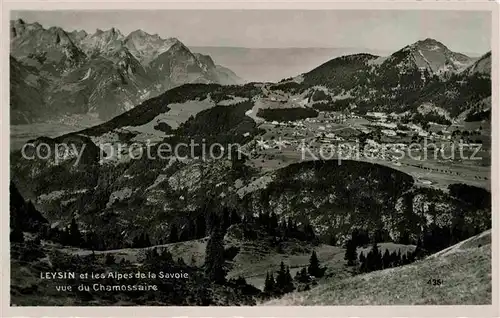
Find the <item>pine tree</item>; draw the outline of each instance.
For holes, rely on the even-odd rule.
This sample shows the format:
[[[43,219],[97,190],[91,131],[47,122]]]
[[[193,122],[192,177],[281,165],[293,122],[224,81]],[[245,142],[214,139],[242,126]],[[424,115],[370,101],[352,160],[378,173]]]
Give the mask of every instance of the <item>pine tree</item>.
[[[266,272],[266,276],[264,286],[264,291],[265,293],[269,293],[270,291],[270,283],[269,278],[270,280],[269,273],[270,272]]]
[[[344,258],[347,262],[347,265],[350,266],[354,266],[356,265],[357,257],[357,248],[353,240],[351,239],[347,241],[346,245],[346,249]]]
[[[169,243],[175,243],[179,241],[179,239],[177,227],[174,223],[173,225],[172,223],[169,235]]]
[[[388,250],[389,249],[386,249],[382,259],[383,263],[383,268],[387,268],[391,267],[391,259],[390,254]]]
[[[276,288],[275,284],[276,285],[273,274],[268,272],[266,276],[264,291],[265,293],[270,295],[274,293]]]
[[[104,242],[104,238],[100,237],[99,239],[98,237],[97,248],[97,249],[101,250],[105,250],[109,248],[108,247],[105,241]]]
[[[149,235],[147,234],[145,234],[145,236],[144,247],[148,247],[152,246]]]
[[[367,263],[366,258],[363,252],[361,252],[359,256],[359,264],[360,272],[366,272],[367,268]]]
[[[223,240],[224,236],[223,232],[221,228],[214,228],[210,237],[207,243],[206,249],[205,264],[205,272],[209,279],[214,282],[220,284],[225,282],[224,257],[224,249]]]
[[[275,278],[274,279],[274,275],[271,271],[270,275],[270,278],[269,278],[271,289],[270,288],[271,292],[271,293],[275,293],[277,288],[277,284]]]
[[[361,252],[359,256],[359,261],[360,263],[364,263],[366,260],[366,255],[365,257],[364,252]]]
[[[390,254],[391,262],[391,267],[395,267],[399,266],[397,264],[397,255],[396,251],[394,251]]]
[[[401,250],[398,250],[397,256],[396,260],[397,264],[396,266],[398,266],[402,265],[402,261]]]
[[[366,272],[369,272],[374,270],[374,259],[373,252],[371,249],[367,254],[366,258],[365,265]]]
[[[290,273],[290,270],[288,266],[287,265],[285,277],[285,282],[284,291],[285,293],[292,292],[295,288],[293,284],[293,279]]]
[[[281,261],[280,266],[280,268],[277,274],[276,281],[276,290],[280,292],[281,293],[283,293],[287,284],[286,269],[283,261]]]
[[[383,265],[382,260],[382,256],[378,248],[378,246],[376,242],[374,242],[371,250],[368,254],[367,259],[367,269],[368,271],[372,271],[381,269]]]
[[[292,236],[291,229],[290,231],[290,226],[291,220],[284,220],[283,225],[283,235],[288,238]]]
[[[196,221],[196,239],[205,237],[206,233],[206,221],[204,215],[201,213],[197,216]]]
[[[323,276],[324,271],[325,270],[320,267],[319,260],[315,251],[313,250],[312,254],[309,261],[308,272],[310,275],[318,278]]]
[[[82,237],[77,224],[75,218],[73,217],[71,222],[69,231],[70,241],[70,245],[75,246],[80,246]]]
[[[95,249],[96,247],[96,237],[95,233],[91,230],[85,234],[85,240],[84,238],[85,244],[85,248],[91,249]],[[131,245],[129,244],[128,244],[129,246]]]
[[[375,241],[372,245],[372,251],[374,255],[379,255],[380,253],[378,246],[378,245]]]
[[[407,253],[407,257],[408,263],[411,263],[415,261],[416,259],[416,250],[414,251],[408,251]]]
[[[144,247],[144,233],[141,233],[137,238],[136,244],[137,242],[137,247],[141,248]]]
[[[275,235],[278,228],[278,219],[277,215],[273,212],[271,212],[269,221],[269,225],[268,230],[270,235]]]
[[[417,241],[416,247],[414,253],[414,259],[416,259],[424,256],[425,254],[425,252],[423,248],[423,243],[421,238],[419,237]]]
[[[286,221],[287,220],[283,220],[278,224],[279,234],[283,237],[288,237],[288,225]]]
[[[219,231],[213,231],[207,244],[206,250],[205,269],[210,279],[217,283],[221,283],[225,281],[225,273],[223,268],[224,262],[224,256],[223,237]]]

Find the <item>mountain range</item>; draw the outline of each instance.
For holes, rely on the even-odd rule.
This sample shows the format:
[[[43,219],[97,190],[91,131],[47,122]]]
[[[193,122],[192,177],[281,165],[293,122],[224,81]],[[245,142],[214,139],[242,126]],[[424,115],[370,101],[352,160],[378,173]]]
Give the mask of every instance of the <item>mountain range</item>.
[[[319,88],[328,93],[317,102],[326,103],[335,108],[336,101],[368,111],[379,111],[401,113],[408,111],[413,112],[423,104],[430,104],[443,110],[453,118],[464,118],[471,113],[491,108],[491,51],[478,58],[472,58],[460,53],[452,52],[444,44],[432,39],[425,39],[406,46],[388,56],[378,56],[370,54],[354,54],[333,59],[304,74],[280,82],[299,87],[315,90]]]
[[[181,197],[197,195],[202,182],[206,182],[220,195],[244,196],[250,214],[268,198],[268,205],[276,204],[276,209],[306,199],[298,195],[270,189],[287,189],[288,178],[321,168],[304,163],[280,168],[281,173],[259,176],[267,180],[264,189],[234,183],[232,172],[225,172],[227,162],[208,162],[206,167],[209,178],[200,178],[197,164],[142,160],[134,161],[115,153],[104,161],[97,156],[103,144],[124,146],[135,143],[166,141],[173,145],[194,139],[206,142],[250,144],[261,132],[257,123],[270,112],[277,120],[292,120],[318,116],[317,110],[349,110],[359,113],[374,111],[402,114],[413,122],[432,111],[433,119],[459,120],[488,111],[491,107],[491,52],[477,59],[449,50],[444,44],[432,39],[425,39],[406,46],[388,56],[379,56],[367,53],[348,55],[332,59],[308,72],[274,83],[250,83],[242,85],[222,85],[214,83],[223,79],[222,72],[232,79],[231,71],[216,66],[210,56],[193,53],[177,39],[164,39],[138,30],[125,37],[116,29],[88,34],[82,31],[69,33],[57,28],[44,29],[39,25],[14,21],[11,66],[11,91],[14,119],[20,121],[31,111],[33,115],[51,108],[51,113],[76,109],[81,112],[94,111],[110,119],[102,124],[55,138],[40,138],[35,143],[69,143],[84,151],[75,168],[76,157],[72,155],[57,163],[43,160],[27,161],[17,152],[12,153],[12,174],[21,191],[37,203],[38,207],[53,214],[48,219],[67,219],[75,213],[93,220],[95,212],[103,210],[130,222],[120,230],[135,232],[137,215],[150,215],[147,226],[164,211],[178,222],[188,222],[185,218],[177,219],[175,203]],[[358,163],[351,168],[344,162],[342,180],[352,177],[351,184],[361,182],[368,173],[376,180],[393,173],[398,185],[405,193],[418,192],[411,176],[380,167],[367,166],[366,171],[358,176],[352,172],[364,168]],[[403,196],[396,189],[381,187],[371,198],[361,198],[357,201],[378,206],[378,202],[391,202],[394,206]],[[312,224],[319,227],[328,216],[329,202],[316,190],[317,202],[325,206],[324,214],[318,207]],[[350,207],[343,217],[368,227],[363,216],[358,220],[351,215],[351,210],[370,210],[370,207],[339,201],[334,203]],[[181,189],[169,180],[186,177],[192,184]],[[145,87],[156,87],[155,92],[170,86],[177,86],[153,98]],[[302,189],[320,187],[317,178],[303,182]],[[293,215],[305,218],[311,213],[306,207],[298,207]],[[187,216],[201,208],[194,200],[184,211]],[[333,225],[335,233],[345,235],[351,229],[342,225]],[[397,237],[406,226],[399,224],[387,229]],[[43,99],[42,107],[22,108]],[[342,192],[343,184],[339,184],[333,191]],[[374,215],[374,225],[384,216]],[[160,225],[155,223],[150,233],[155,233]],[[352,192],[338,197],[356,196]],[[329,164],[323,168],[331,174]],[[182,81],[191,83],[178,86]],[[238,173],[251,173],[244,169]],[[137,208],[130,214],[130,207]],[[113,196],[123,197],[116,201]]]
[[[169,89],[187,83],[243,84],[243,80],[230,69],[216,64],[209,54],[194,53],[177,38],[162,39],[158,34],[152,35],[138,29],[125,36],[117,29],[97,30],[92,35],[83,30],[69,32],[57,27],[45,28],[36,22],[31,24],[19,19],[11,22],[11,123],[18,124],[50,120],[63,115],[94,114],[104,122]],[[428,38],[406,46],[393,54],[382,56],[365,53],[344,55],[330,60],[306,73],[280,81],[280,87],[293,85],[300,86],[299,92],[310,91],[310,97],[319,89],[327,92],[326,97],[309,105],[321,109],[336,108],[339,104],[355,106],[359,109],[386,111],[400,113],[417,108],[423,104],[431,104],[450,117],[463,119],[489,110],[491,102],[490,80],[491,58],[490,52],[478,58],[472,58],[460,53],[454,52],[438,41]],[[313,59],[310,50],[295,49],[285,54],[281,52],[278,59],[272,54],[257,54],[259,61],[274,60],[284,61],[287,55],[299,57],[302,61],[327,59],[326,54],[341,54],[339,50],[332,52],[318,49],[314,56],[323,56]],[[233,65],[237,64],[234,59],[237,54],[241,67],[253,61],[251,52],[234,52],[219,48],[193,48],[198,51],[213,54]],[[271,71],[275,68],[265,67]]]
[[[163,39],[156,34],[152,35],[140,30],[134,31],[125,37],[118,29],[98,30],[93,34],[89,34],[84,31],[67,32],[59,27],[51,27],[47,29],[38,23],[28,23],[19,19],[11,22],[10,28],[11,40],[10,45],[11,53],[11,123],[16,124],[53,119],[59,115],[72,114],[95,113],[103,120],[107,120],[130,109],[141,102],[166,90],[185,83],[204,83],[237,84],[243,81],[230,70],[217,64],[208,56],[193,53],[180,41],[175,38]]]
[[[19,121],[51,112],[96,112],[109,119],[101,124],[52,138],[38,137],[22,155],[20,150],[11,152],[10,168],[15,216],[10,224],[44,228],[41,238],[67,246],[73,246],[94,257],[94,250],[134,254],[140,248],[169,245],[183,264],[190,257],[196,266],[201,250],[206,249],[205,264],[215,255],[222,265],[243,279],[263,278],[284,259],[288,262],[299,254],[306,261],[296,262],[297,266],[304,267],[310,254],[300,247],[330,250],[333,285],[349,286],[366,278],[402,285],[385,274],[409,272],[419,268],[418,284],[424,285],[436,263],[423,261],[399,270],[386,268],[384,272],[340,280],[345,273],[344,253],[338,249],[354,241],[371,259],[378,242],[398,248],[426,249],[425,253],[433,253],[491,228],[491,194],[488,190],[489,166],[476,161],[435,159],[397,161],[381,158],[313,160],[300,159],[301,142],[311,136],[311,148],[338,143],[327,132],[346,143],[358,143],[363,136],[367,142],[414,144],[419,134],[403,122],[403,118],[425,131],[423,123],[448,121],[438,129],[473,118],[483,125],[491,108],[491,51],[476,59],[452,51],[436,40],[427,39],[410,44],[387,56],[359,53],[334,58],[307,72],[274,83],[218,84],[235,76],[232,72],[215,64],[210,56],[193,53],[178,41],[137,32],[125,37],[117,30],[99,31],[92,35],[81,32],[67,33],[56,28],[46,29],[21,23],[13,32],[13,45],[19,51],[11,56],[11,112]],[[383,128],[363,116],[370,112],[386,112],[408,135],[378,136]],[[186,145],[216,145],[240,145],[244,154],[200,159],[207,149],[200,147],[189,149]],[[445,131],[458,137],[478,136],[482,128],[467,129],[463,126]],[[320,112],[347,111],[351,122],[340,123]],[[474,243],[474,253],[453,271],[476,265],[471,259],[487,251]],[[484,256],[481,260],[481,282],[492,279]],[[289,147],[259,147],[259,143],[277,144],[278,139],[289,142]],[[486,284],[480,297],[467,293],[482,303],[489,300]],[[340,294],[339,290],[317,288],[312,293]],[[442,296],[440,288],[439,299],[425,297],[426,303],[440,303]],[[25,272],[18,271],[16,289],[25,278]],[[33,32],[45,41],[36,41],[22,32]],[[183,304],[189,294],[182,292],[176,305]],[[35,155],[37,150],[46,149],[52,156]],[[36,224],[22,224],[18,218],[28,218]],[[170,294],[159,303],[174,303]],[[452,139],[440,139],[435,143],[452,144]],[[165,266],[154,257],[152,263],[160,268]],[[371,253],[367,250],[370,240],[376,243]],[[453,290],[447,297],[462,300]],[[481,155],[489,156],[486,141]],[[440,266],[440,276],[451,271]],[[74,263],[81,264],[83,259],[78,255]],[[164,144],[177,151],[168,153]],[[224,295],[235,295],[231,288]],[[318,116],[317,121],[303,119]]]
[[[200,189],[210,188],[223,200],[239,196],[242,201],[234,208],[256,214],[263,204],[308,220],[313,226],[345,236],[354,224],[374,230],[370,224],[380,226],[381,219],[393,219],[395,223],[385,223],[384,228],[396,238],[413,225],[399,220],[398,211],[395,215],[373,214],[368,219],[364,213],[353,215],[352,211],[386,211],[380,204],[391,204],[391,212],[408,195],[428,201],[444,200],[442,207],[454,205],[446,195],[430,193],[415,186],[413,177],[399,171],[377,165],[345,162],[334,169],[328,164],[299,163],[267,173],[254,174],[245,167],[236,172],[230,167],[236,163],[210,161],[199,165],[195,161],[179,162],[171,158],[163,160],[132,160],[127,156],[120,156],[119,148],[108,150],[112,156],[98,159],[99,148],[106,144],[125,146],[137,143],[164,141],[173,146],[190,140],[228,144],[251,145],[262,133],[257,124],[263,110],[279,112],[276,118],[285,121],[318,116],[316,109],[338,110],[346,107],[355,112],[380,111],[404,114],[413,122],[422,111],[422,105],[429,105],[444,112],[446,118],[456,119],[489,109],[491,99],[490,52],[476,60],[451,51],[436,41],[428,39],[405,47],[385,58],[369,54],[356,54],[336,58],[304,74],[275,83],[250,83],[242,85],[187,84],[174,88],[146,101],[102,124],[55,138],[40,138],[34,143],[71,144],[84,152],[79,160],[74,154],[57,163],[45,160],[26,161],[16,152],[12,154],[12,175],[17,184],[25,185],[21,190],[41,208],[53,214],[48,219],[67,219],[74,213],[93,220],[96,211],[103,211],[128,222],[119,230],[135,234],[138,214],[152,233],[161,233],[159,218],[187,224],[188,218],[178,215],[179,209],[183,209],[182,215],[197,214],[202,207]],[[337,199],[327,199],[329,193],[321,193],[322,176],[331,175],[335,172],[342,181],[334,185],[330,181],[328,191],[335,191]],[[303,202],[310,193],[323,208],[315,207],[313,216],[308,204],[295,206],[296,202]],[[331,205],[343,207],[334,216],[345,221],[332,221],[330,213]],[[367,184],[367,176],[376,181],[391,175],[390,183],[377,181],[372,185]],[[184,209],[176,206],[187,196],[193,199]],[[293,178],[299,178],[301,189],[310,189],[302,194],[295,193],[293,189],[300,184]],[[241,183],[235,183],[235,173],[242,178],[256,177]],[[373,194],[360,198],[366,186],[371,187]],[[346,181],[352,189],[355,183],[360,190],[344,190]],[[299,176],[315,174],[310,181]],[[200,169],[207,174],[202,179]],[[149,63],[157,63],[158,58]]]

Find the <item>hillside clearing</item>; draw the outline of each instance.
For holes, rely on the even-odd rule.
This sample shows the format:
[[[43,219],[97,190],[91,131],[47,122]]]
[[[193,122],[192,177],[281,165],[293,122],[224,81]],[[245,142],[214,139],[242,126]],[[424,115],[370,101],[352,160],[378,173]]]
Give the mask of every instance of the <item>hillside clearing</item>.
[[[264,304],[272,306],[283,305],[294,306],[317,305],[477,305],[492,304],[491,257],[491,232],[487,231],[471,239],[460,243],[447,250],[448,252],[435,255],[408,265],[360,275],[337,281],[332,280],[309,291],[289,294],[280,299],[272,300]],[[429,279],[436,280],[441,279],[443,283],[439,285],[428,284]],[[464,244],[476,240],[478,245]],[[479,246],[480,242],[485,245]]]

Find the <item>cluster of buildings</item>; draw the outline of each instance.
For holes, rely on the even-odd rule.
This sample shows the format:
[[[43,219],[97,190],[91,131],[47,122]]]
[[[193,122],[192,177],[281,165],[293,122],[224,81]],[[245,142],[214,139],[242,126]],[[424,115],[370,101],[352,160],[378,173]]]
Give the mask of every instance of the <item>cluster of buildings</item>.
[[[445,129],[433,131],[428,131],[424,129],[420,126],[412,123],[410,124],[399,125],[394,121],[396,116],[392,116],[392,114],[388,114],[381,112],[368,112],[364,117],[372,122],[370,126],[379,127],[382,134],[389,137],[402,136],[407,136],[414,137],[412,136],[424,137],[428,138],[432,140],[439,140],[446,141],[452,139],[451,133]]]
[[[305,127],[305,124],[301,121],[290,121],[284,122],[272,121],[271,124],[276,127],[278,126],[289,127]]]

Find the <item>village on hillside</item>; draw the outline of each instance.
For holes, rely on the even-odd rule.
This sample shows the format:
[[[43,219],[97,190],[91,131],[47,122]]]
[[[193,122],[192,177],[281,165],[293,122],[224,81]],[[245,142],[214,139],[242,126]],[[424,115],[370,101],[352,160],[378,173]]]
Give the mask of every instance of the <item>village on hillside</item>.
[[[249,154],[255,165],[265,169],[276,166],[284,166],[302,160],[331,159],[371,161],[410,173],[423,185],[444,188],[449,184],[464,179],[472,185],[486,184],[489,179],[490,152],[489,127],[476,123],[454,123],[447,125],[432,123],[418,124],[411,122],[405,122],[404,114],[377,112],[357,113],[355,108],[350,110],[334,111],[318,111],[317,116],[284,121],[259,119],[259,127],[266,133],[245,146],[245,151]],[[304,97],[291,95],[278,91],[268,91],[263,88],[263,92],[269,94],[258,101],[263,105],[275,108],[278,102],[281,108],[310,107],[311,101]]]

